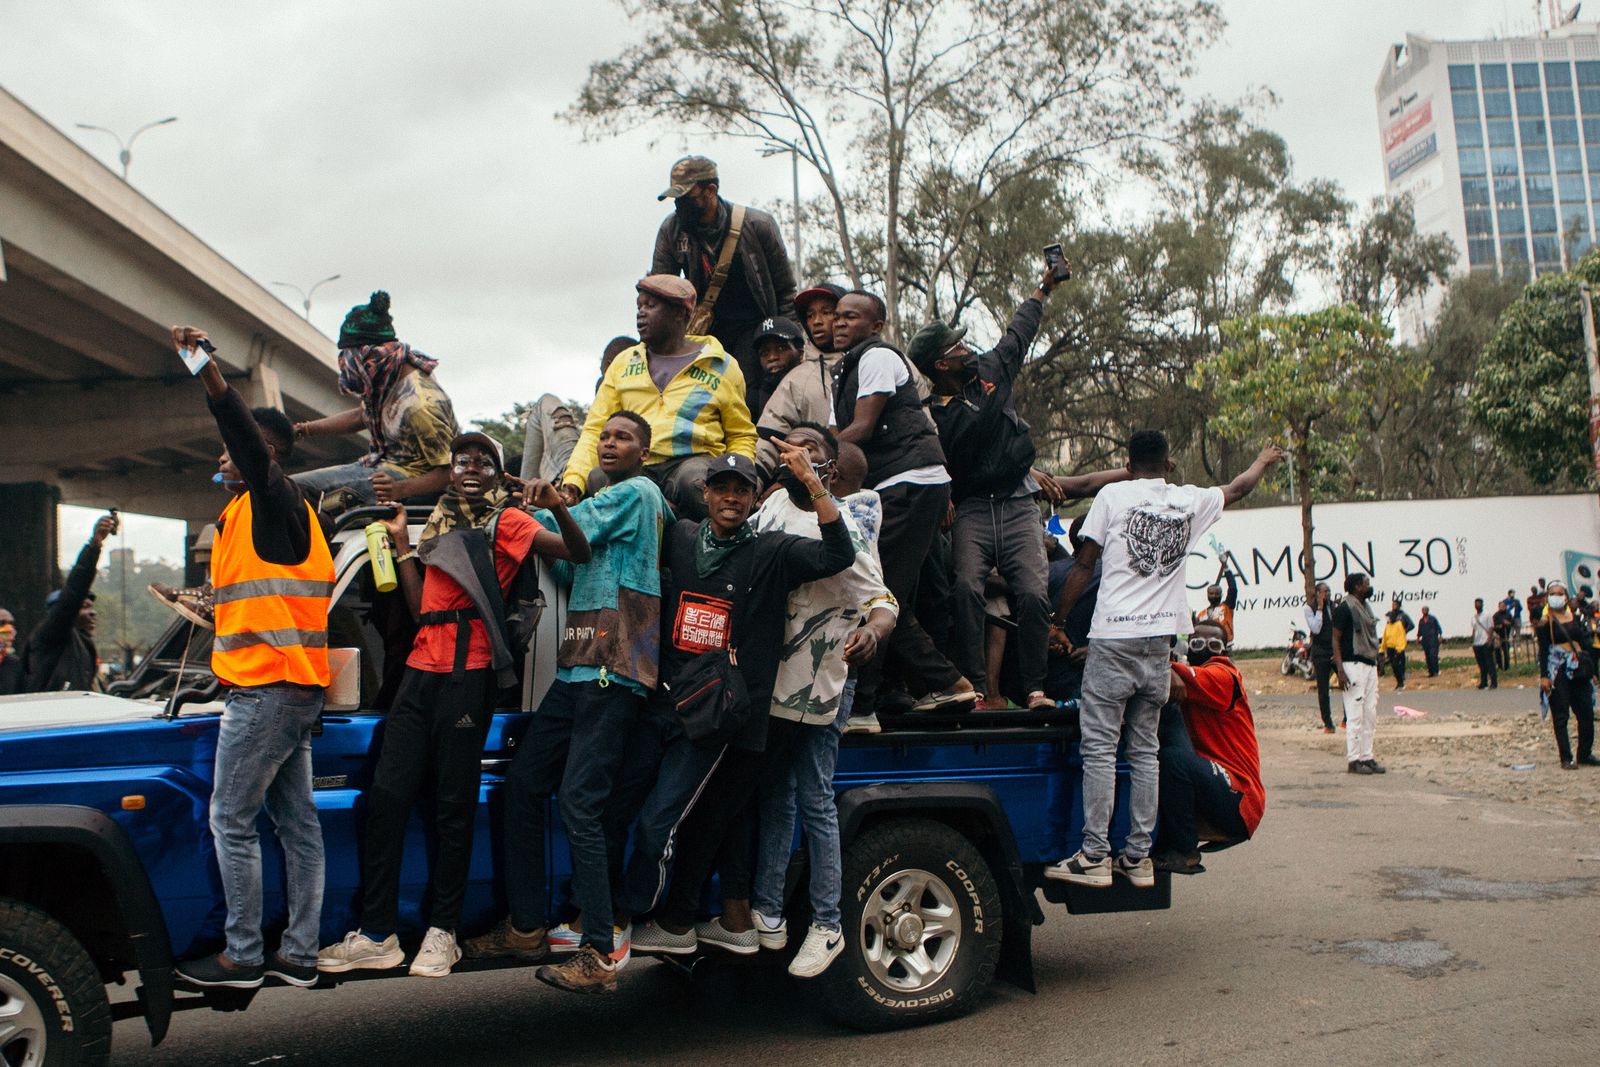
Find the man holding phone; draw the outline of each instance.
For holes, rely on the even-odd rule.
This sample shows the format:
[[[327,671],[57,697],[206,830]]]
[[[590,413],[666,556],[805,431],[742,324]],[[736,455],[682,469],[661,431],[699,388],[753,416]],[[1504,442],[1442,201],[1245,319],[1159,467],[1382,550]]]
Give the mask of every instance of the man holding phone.
[[[1018,625],[1018,663],[1028,708],[1036,710],[1054,706],[1045,692],[1050,607],[1047,594],[1048,568],[1034,495],[1049,489],[1052,501],[1060,497],[1055,485],[1042,486],[1031,473],[1036,453],[1028,425],[1015,411],[1012,389],[1043,318],[1044,302],[1063,276],[1056,264],[1047,264],[1034,293],[1019,306],[1002,340],[991,350],[979,356],[964,342],[965,328],[937,321],[924,326],[911,338],[908,357],[934,383],[930,407],[951,479],[952,545],[956,589],[951,653],[956,666],[969,680],[985,678],[985,580],[997,567],[1009,588],[1011,610]],[[1110,480],[1127,476],[1126,470],[1108,473]]]

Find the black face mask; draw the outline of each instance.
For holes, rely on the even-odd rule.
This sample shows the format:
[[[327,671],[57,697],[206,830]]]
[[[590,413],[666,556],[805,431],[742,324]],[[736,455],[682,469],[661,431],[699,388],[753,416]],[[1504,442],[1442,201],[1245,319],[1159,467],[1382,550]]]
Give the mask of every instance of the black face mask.
[[[699,205],[690,196],[685,196],[674,200],[675,215],[682,226],[691,229],[698,229],[700,225],[701,210]]]
[[[810,492],[793,472],[785,466],[780,468],[776,476],[776,481],[788,494],[791,500],[798,506],[802,508],[807,508],[811,506]]]

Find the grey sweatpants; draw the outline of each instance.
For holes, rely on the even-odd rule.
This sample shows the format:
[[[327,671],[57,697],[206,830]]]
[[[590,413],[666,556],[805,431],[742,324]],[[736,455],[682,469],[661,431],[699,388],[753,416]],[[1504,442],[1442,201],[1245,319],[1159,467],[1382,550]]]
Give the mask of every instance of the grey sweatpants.
[[[1149,855],[1158,812],[1158,732],[1160,711],[1170,692],[1170,637],[1092,639],[1090,643],[1083,679],[1080,713],[1084,820],[1082,852],[1093,860],[1110,853],[1109,826],[1115,799],[1116,757],[1119,737],[1126,739],[1125,755],[1131,767],[1131,827],[1122,852],[1133,861]]]

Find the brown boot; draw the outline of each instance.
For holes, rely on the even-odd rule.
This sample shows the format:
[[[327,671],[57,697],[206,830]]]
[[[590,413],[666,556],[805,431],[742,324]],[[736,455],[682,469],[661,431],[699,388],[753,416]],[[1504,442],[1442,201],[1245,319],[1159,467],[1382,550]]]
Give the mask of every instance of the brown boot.
[[[591,946],[586,944],[564,964],[541,966],[536,972],[536,978],[554,987],[577,993],[611,993],[617,990],[616,967]]]
[[[511,957],[532,961],[542,959],[549,956],[544,927],[528,933],[516,930],[508,916],[488,932],[465,942],[463,946],[465,956],[477,959]]]

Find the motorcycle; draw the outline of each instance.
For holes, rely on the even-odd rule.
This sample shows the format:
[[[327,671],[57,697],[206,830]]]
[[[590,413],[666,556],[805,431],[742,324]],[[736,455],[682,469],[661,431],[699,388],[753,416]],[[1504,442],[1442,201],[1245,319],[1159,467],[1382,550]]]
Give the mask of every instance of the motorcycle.
[[[1296,674],[1306,680],[1312,680],[1315,676],[1314,668],[1311,657],[1311,645],[1306,632],[1297,625],[1291,625],[1291,640],[1280,663],[1280,674],[1286,676]]]

